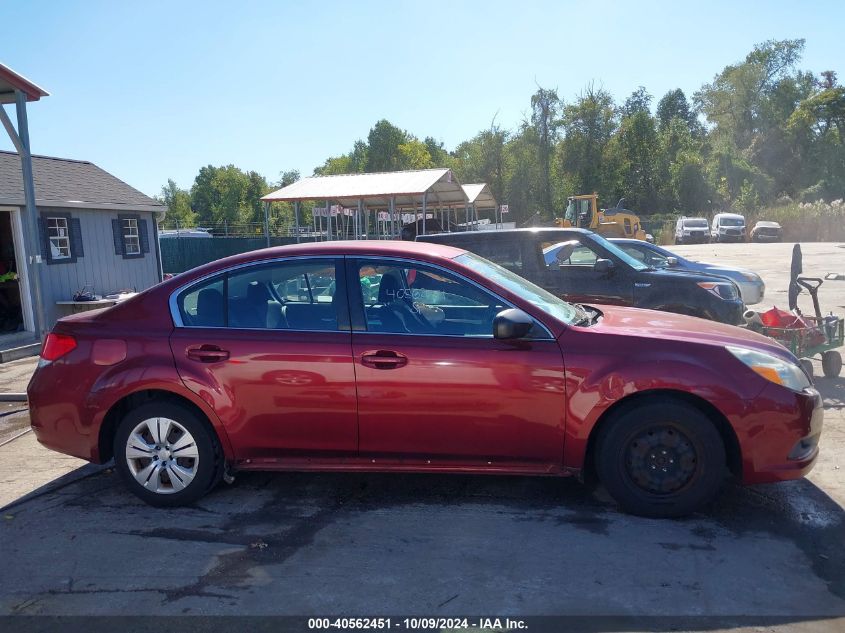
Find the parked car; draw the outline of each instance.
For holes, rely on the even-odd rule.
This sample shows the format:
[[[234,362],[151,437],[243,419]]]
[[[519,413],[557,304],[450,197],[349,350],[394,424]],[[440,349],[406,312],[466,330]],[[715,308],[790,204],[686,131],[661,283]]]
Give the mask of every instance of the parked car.
[[[746,239],[746,229],[744,216],[732,213],[719,213],[714,216],[711,227],[711,240],[715,242],[744,242]]]
[[[779,223],[771,221],[758,221],[752,229],[750,235],[752,241],[757,242],[778,242],[783,240],[783,229]]]
[[[702,217],[692,218],[682,217],[677,220],[674,235],[674,240],[676,244],[698,243],[708,243],[710,239],[709,225],[707,219]]]
[[[557,296],[574,302],[625,305],[691,315],[735,325],[743,321],[744,304],[734,283],[726,279],[710,275],[653,268],[634,258],[603,237],[583,229],[536,228],[479,232],[450,233],[420,236],[416,240],[446,244],[471,251],[523,276]]]
[[[638,240],[615,238],[610,240],[632,256],[650,267],[710,274],[729,279],[737,285],[743,302],[747,305],[757,304],[763,300],[765,293],[765,284],[760,276],[752,271],[746,269],[720,264],[714,264],[690,260],[659,246],[651,244],[644,244]]]
[[[395,241],[336,241],[253,251],[208,264],[160,284],[112,308],[81,313],[60,320],[47,338],[28,390],[31,423],[39,442],[52,449],[101,464],[111,459],[132,493],[155,506],[190,504],[237,470],[335,470],[592,476],[595,472],[615,499],[628,511],[650,516],[677,516],[692,512],[713,498],[729,471],[746,484],[803,477],[816,461],[823,414],[821,398],[795,357],[770,339],[746,330],[677,315],[614,306],[588,307],[565,302],[513,273],[467,251],[446,246]],[[321,279],[318,292],[310,279]]]

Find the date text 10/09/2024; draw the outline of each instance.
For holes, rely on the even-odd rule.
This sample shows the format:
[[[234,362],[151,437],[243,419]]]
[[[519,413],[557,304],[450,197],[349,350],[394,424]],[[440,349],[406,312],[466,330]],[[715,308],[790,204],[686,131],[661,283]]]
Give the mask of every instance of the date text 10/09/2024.
[[[360,617],[356,618],[308,618],[308,628],[315,630],[329,630],[336,629],[355,630],[384,630],[393,629],[416,630],[467,629],[498,630],[526,630],[527,626],[525,620],[506,618],[441,618],[429,617],[397,618],[377,617],[373,618]]]

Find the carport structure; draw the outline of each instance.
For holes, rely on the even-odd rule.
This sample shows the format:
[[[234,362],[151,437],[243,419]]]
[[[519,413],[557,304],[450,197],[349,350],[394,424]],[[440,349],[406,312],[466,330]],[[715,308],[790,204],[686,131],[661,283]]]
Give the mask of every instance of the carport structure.
[[[421,234],[425,234],[430,222],[440,216],[440,226],[449,227],[453,212],[463,209],[468,220],[472,205],[465,189],[457,180],[449,168],[307,177],[263,197],[265,216],[265,229],[269,228],[269,204],[273,202],[293,202],[297,242],[302,234],[301,202],[306,201],[324,201],[325,207],[314,209],[313,230],[322,239],[365,239],[374,237],[380,239],[394,239],[400,236],[403,222],[419,222]],[[327,219],[323,228],[322,217]]]
[[[488,184],[484,183],[462,185],[468,200],[467,214],[466,221],[467,225],[477,225],[479,211],[484,211],[489,210],[493,211],[495,217],[498,209],[497,202]]]

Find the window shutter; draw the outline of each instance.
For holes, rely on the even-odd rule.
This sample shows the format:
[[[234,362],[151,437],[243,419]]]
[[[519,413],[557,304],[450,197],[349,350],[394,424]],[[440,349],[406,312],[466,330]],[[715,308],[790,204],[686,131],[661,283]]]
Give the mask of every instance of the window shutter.
[[[112,219],[114,250],[116,255],[125,255],[121,223],[120,219]]]
[[[71,250],[71,254],[74,260],[84,256],[84,252],[81,228],[80,219],[78,218],[71,218],[69,224]]]
[[[145,254],[149,253],[150,249],[148,229],[147,227],[148,223],[146,219],[139,219],[138,221],[139,243],[140,241],[141,252]]]
[[[42,259],[46,264],[52,264],[51,250],[50,243],[45,222],[42,218],[38,218],[38,227]]]

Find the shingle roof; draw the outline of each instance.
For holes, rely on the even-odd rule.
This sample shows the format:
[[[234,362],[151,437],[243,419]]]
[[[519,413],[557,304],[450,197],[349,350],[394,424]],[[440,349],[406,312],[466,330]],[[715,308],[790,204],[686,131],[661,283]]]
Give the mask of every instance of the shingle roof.
[[[34,155],[32,159],[34,178],[36,205],[42,207],[62,207],[113,210],[165,212],[166,207],[90,162]],[[16,152],[0,151],[0,205],[24,206],[25,202],[20,158]]]

